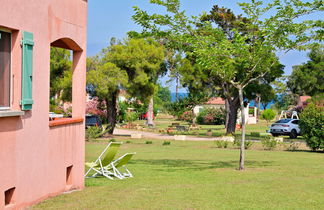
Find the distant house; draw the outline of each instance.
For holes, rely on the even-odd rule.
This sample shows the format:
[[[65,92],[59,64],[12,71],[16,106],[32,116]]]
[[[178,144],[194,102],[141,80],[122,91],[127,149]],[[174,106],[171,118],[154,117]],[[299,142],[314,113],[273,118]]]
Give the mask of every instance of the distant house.
[[[86,57],[87,0],[63,0],[59,1],[49,0],[36,1],[6,0],[1,2],[0,11],[0,172],[0,209],[23,209],[50,196],[54,196],[70,190],[82,189],[84,185],[84,154],[85,148],[84,135],[85,131],[84,118],[85,111]],[[50,47],[59,47],[73,51],[72,101],[73,109],[71,118],[49,121],[50,89]]]
[[[195,106],[193,110],[195,115],[198,115],[203,109],[208,108],[220,108],[225,109],[225,101],[223,98],[219,97],[212,97],[205,103],[204,104]],[[257,120],[256,115],[256,107],[249,107],[249,103],[247,106],[247,108],[245,108],[245,113],[247,117],[246,120],[246,124],[256,124]],[[237,123],[241,125],[240,109],[238,113],[238,118]],[[250,114],[249,115],[249,110],[252,109],[252,113]]]
[[[298,102],[297,106],[304,107],[307,105],[307,100],[313,98],[310,96],[299,96]]]
[[[193,110],[194,110],[194,114],[196,114],[196,115],[205,108],[221,108],[225,109],[225,100],[220,97],[213,97],[209,99],[206,103],[199,105],[195,106]]]

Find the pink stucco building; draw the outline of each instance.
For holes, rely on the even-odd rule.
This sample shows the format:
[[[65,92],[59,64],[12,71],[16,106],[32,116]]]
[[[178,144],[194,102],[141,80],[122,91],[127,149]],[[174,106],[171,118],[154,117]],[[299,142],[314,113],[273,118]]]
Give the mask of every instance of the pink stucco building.
[[[87,0],[0,0],[0,172],[0,209],[19,209],[36,203],[48,197],[53,196],[72,189],[82,189],[84,185],[84,126],[86,55]],[[49,121],[50,47],[53,46],[73,50],[73,82],[72,99],[73,109],[72,118],[54,121]]]

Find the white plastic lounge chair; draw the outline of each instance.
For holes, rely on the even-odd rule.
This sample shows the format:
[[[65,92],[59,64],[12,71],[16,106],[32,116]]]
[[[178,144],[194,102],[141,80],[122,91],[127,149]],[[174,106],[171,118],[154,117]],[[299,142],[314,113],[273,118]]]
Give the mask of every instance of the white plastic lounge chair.
[[[126,154],[117,159],[113,161],[106,167],[105,168],[106,171],[108,171],[108,174],[111,174],[116,177],[120,179],[123,179],[129,177],[133,177],[132,173],[127,169],[126,165],[130,160],[136,153],[126,153]],[[123,172],[119,170],[122,168],[125,170]]]
[[[114,175],[114,174],[106,170],[105,167],[109,166],[112,162],[118,151],[120,146],[123,143],[119,142],[110,142],[105,148],[95,162],[86,162],[85,165],[89,167],[89,168],[85,175],[86,178],[90,178],[87,176],[92,170],[95,173],[89,177],[94,177],[100,175],[104,176],[109,179],[113,179],[112,175]]]

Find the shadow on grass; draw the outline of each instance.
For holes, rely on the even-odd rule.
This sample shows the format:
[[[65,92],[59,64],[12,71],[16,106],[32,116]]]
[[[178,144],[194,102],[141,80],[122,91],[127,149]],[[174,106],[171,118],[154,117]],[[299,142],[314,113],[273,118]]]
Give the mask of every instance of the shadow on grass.
[[[154,165],[163,166],[167,168],[161,169],[157,169],[159,170],[166,171],[187,170],[191,170],[196,171],[212,169],[230,168],[234,169],[238,167],[238,161],[218,161],[210,162],[212,161],[194,160],[169,159],[147,160],[142,160],[140,159],[135,161],[132,163],[139,164],[143,164]],[[261,167],[274,166],[274,162],[272,161],[245,161],[246,168],[247,167],[253,168],[257,167]]]

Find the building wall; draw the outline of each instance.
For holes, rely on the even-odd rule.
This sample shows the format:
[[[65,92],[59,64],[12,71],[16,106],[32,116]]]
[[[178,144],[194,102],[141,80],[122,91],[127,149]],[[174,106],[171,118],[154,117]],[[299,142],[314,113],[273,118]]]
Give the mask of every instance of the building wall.
[[[69,47],[75,48],[74,57],[73,88],[73,105],[73,117],[83,117],[85,108],[86,37],[87,11],[87,2],[83,0],[1,0],[0,15],[0,28],[10,29],[12,33],[12,63],[11,67],[12,85],[12,97],[11,110],[20,111],[22,55],[20,43],[23,31],[32,32],[34,36],[33,65],[33,97],[34,103],[31,111],[26,111],[23,116],[5,117],[0,117],[0,209],[18,209],[35,203],[50,196],[56,195],[66,190],[83,188],[84,184],[83,174],[84,170],[84,121],[76,124],[64,125],[49,127],[49,93],[50,63],[50,47],[53,42],[59,39],[66,39]],[[15,188],[12,200],[12,204],[5,206],[5,191],[13,187]],[[66,181],[66,169],[73,164],[70,180]]]

